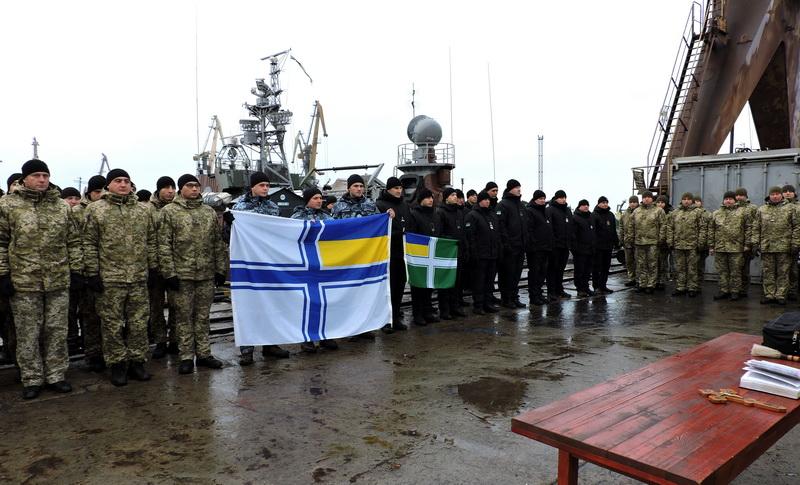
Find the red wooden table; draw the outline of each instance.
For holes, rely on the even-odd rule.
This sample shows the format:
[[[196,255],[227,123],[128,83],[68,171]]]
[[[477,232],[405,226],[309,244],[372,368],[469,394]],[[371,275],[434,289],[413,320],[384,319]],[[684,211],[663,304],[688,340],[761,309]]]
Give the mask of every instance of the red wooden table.
[[[649,483],[668,484],[728,483],[800,421],[800,401],[738,388],[744,362],[750,358],[751,344],[762,342],[759,336],[730,333],[698,346],[572,395],[564,399],[524,413],[512,420],[512,431],[559,449],[558,484],[577,484],[578,458]],[[788,407],[787,413],[783,414],[736,404],[712,404],[697,392],[701,388],[734,388],[741,395]],[[796,367],[800,365],[783,361],[774,361]]]

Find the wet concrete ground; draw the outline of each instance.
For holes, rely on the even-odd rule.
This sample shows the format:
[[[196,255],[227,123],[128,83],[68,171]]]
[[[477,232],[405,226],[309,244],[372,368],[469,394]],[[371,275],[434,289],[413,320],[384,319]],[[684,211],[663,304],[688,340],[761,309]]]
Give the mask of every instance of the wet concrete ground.
[[[459,484],[463,483],[550,484],[556,479],[556,450],[510,432],[510,418],[522,410],[539,406],[730,331],[759,334],[763,323],[785,310],[758,304],[758,287],[752,287],[750,299],[738,302],[712,302],[713,285],[708,283],[700,299],[674,298],[664,293],[648,296],[622,290],[606,297],[567,301],[545,307],[440,323],[387,336],[380,334],[376,342],[341,343],[340,349],[311,355],[299,353],[299,346],[287,346],[294,352],[289,360],[258,359],[252,367],[240,369],[231,336],[216,339],[212,349],[227,365],[220,371],[202,369],[189,376],[178,376],[176,359],[150,362],[153,381],[114,388],[106,375],[94,375],[75,363],[68,374],[76,390],[64,396],[45,391],[37,401],[22,401],[12,370],[0,371],[0,483],[258,483]],[[735,480],[734,484],[768,483],[775,485],[800,483],[800,429],[791,431]],[[581,483],[638,483],[592,465],[581,464]],[[610,286],[621,289],[621,280],[614,278]]]

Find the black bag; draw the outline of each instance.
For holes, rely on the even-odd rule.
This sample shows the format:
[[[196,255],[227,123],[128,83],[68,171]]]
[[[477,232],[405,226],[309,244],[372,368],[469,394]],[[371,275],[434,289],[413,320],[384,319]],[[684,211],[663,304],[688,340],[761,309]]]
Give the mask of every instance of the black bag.
[[[763,328],[763,345],[779,351],[784,354],[800,356],[800,312],[787,312],[766,324]]]

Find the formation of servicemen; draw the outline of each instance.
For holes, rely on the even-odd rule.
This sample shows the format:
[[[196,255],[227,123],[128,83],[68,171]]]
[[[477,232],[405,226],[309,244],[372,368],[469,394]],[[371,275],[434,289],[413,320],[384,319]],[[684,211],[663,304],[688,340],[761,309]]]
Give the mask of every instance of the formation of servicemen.
[[[665,255],[671,255],[676,286],[673,296],[687,295],[693,297],[698,296],[705,269],[707,256],[713,255],[716,271],[719,277],[719,293],[714,296],[715,300],[737,300],[747,295],[750,279],[750,264],[753,259],[760,256],[762,269],[762,304],[786,305],[788,299],[797,299],[797,260],[800,249],[800,208],[793,185],[770,187],[764,205],[757,207],[748,198],[747,190],[743,188],[725,192],[721,207],[711,213],[703,207],[701,198],[690,193],[682,194],[679,206],[668,213],[654,201],[652,192],[643,192],[641,204],[636,196],[630,197],[628,207],[620,218],[620,238],[623,242],[628,280],[626,286],[636,286],[638,292],[651,293],[664,288],[663,282],[669,265],[664,260]]]
[[[201,201],[199,180],[191,174],[157,179],[155,192],[136,191],[129,174],[120,168],[91,178],[83,195],[73,188],[61,190],[50,182],[50,169],[40,160],[28,160],[8,181],[8,192],[0,201],[0,338],[16,359],[25,399],[36,398],[44,387],[60,393],[72,391],[66,378],[69,351],[82,348],[88,368],[98,373],[110,368],[110,381],[116,386],[151,379],[146,362],[177,354],[179,374],[192,374],[195,366],[219,369],[224,363],[213,356],[209,342],[209,315],[215,289],[227,281],[227,243],[236,218],[231,210],[219,215]],[[403,234],[412,233],[459,240],[456,285],[438,292],[438,308],[434,305],[432,289],[411,287],[413,324],[421,326],[466,316],[469,305],[476,315],[526,307],[519,298],[520,280],[527,260],[529,304],[536,307],[573,297],[564,289],[564,274],[570,255],[574,266],[574,283],[578,298],[613,292],[607,285],[612,256],[617,249],[623,248],[629,285],[646,294],[664,288],[667,270],[674,265],[675,296],[699,294],[707,256],[713,255],[720,278],[720,292],[714,298],[735,300],[746,294],[750,260],[760,255],[763,268],[763,303],[785,304],[797,282],[796,265],[800,241],[800,210],[793,186],[771,187],[765,205],[755,208],[744,189],[724,193],[722,206],[712,213],[703,208],[700,198],[686,193],[675,211],[669,211],[665,199],[644,191],[641,202],[633,195],[618,222],[605,197],[600,197],[593,209],[585,198],[572,210],[563,189],[550,198],[540,189],[525,203],[520,182],[511,178],[502,191],[491,181],[479,192],[445,188],[438,202],[429,189],[421,187],[408,203],[400,179],[391,176],[376,202],[366,197],[363,177],[349,176],[346,193],[338,200],[312,187],[303,192],[304,204],[295,208],[291,218],[315,221],[363,217],[384,212],[391,218],[390,277],[392,320],[381,327],[385,334],[407,329],[400,307],[406,283]],[[269,197],[270,181],[265,173],[253,172],[246,192],[230,209],[277,216],[281,213]],[[308,353],[339,348],[335,340],[302,343],[301,349]],[[261,349],[264,358],[289,358],[291,353],[275,344]],[[240,366],[253,364],[255,347],[240,347]],[[375,340],[374,331],[351,337],[351,342]],[[471,293],[471,304],[465,300],[465,289]]]

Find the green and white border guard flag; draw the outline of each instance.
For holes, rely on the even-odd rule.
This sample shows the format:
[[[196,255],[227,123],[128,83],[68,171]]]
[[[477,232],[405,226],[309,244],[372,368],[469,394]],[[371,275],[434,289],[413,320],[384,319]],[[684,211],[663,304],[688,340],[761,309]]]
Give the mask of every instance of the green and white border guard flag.
[[[408,282],[412,286],[420,288],[443,289],[455,287],[457,272],[458,241],[453,239],[438,238],[411,233],[406,233],[404,238],[405,242],[405,258],[408,275]]]

